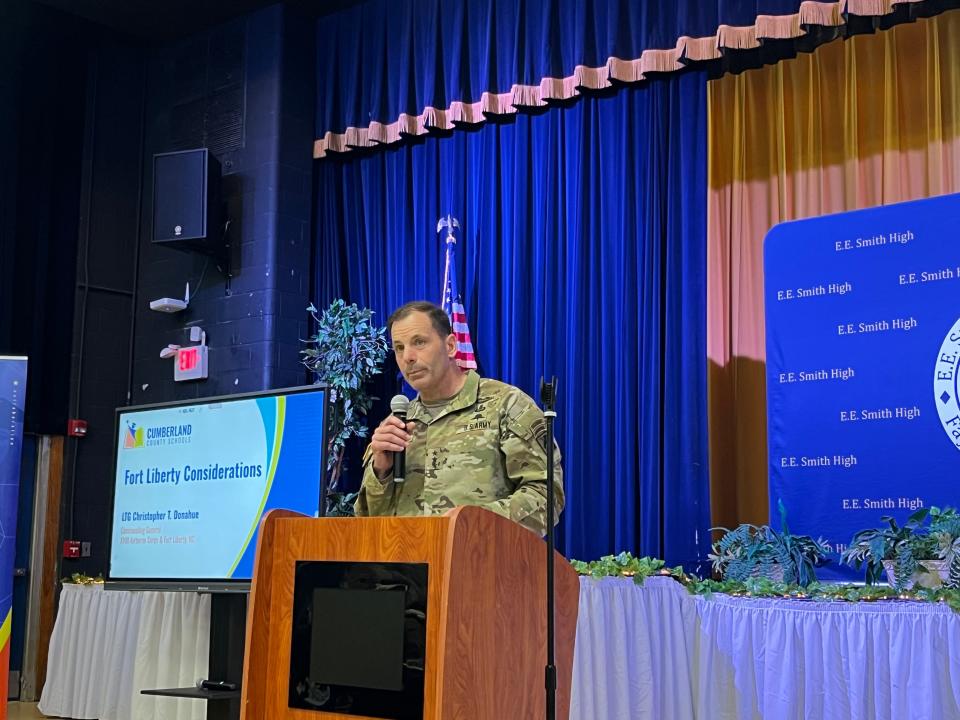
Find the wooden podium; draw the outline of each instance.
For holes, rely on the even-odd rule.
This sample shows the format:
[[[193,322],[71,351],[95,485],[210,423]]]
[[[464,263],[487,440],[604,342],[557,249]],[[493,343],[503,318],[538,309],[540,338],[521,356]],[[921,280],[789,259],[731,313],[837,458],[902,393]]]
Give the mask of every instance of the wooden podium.
[[[371,717],[289,707],[293,590],[298,561],[343,561],[355,563],[425,563],[428,567],[423,720],[477,720],[532,719],[545,717],[544,667],[546,660],[545,541],[517,524],[479,507],[459,507],[442,516],[314,519],[283,510],[270,511],[261,523],[247,617],[241,708],[242,720],[261,720]],[[578,576],[564,557],[556,553],[556,657],[558,680],[557,719],[568,718],[579,589]]]

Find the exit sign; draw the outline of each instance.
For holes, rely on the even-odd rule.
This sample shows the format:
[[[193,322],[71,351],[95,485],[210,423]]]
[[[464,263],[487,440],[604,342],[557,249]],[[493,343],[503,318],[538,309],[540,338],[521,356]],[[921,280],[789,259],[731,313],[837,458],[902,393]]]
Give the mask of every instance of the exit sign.
[[[178,349],[174,366],[174,381],[180,381],[206,379],[208,375],[208,347],[204,345],[197,345]]]

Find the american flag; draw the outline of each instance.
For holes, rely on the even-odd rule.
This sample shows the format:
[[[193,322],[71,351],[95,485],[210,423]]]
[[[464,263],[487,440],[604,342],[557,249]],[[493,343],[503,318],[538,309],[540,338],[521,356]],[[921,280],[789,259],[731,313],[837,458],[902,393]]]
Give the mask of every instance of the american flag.
[[[477,366],[465,311],[461,296],[457,288],[455,269],[455,249],[456,239],[453,234],[455,219],[451,222],[448,216],[446,225],[448,231],[446,242],[446,256],[442,307],[449,316],[453,331],[457,341],[457,353],[455,359],[458,366],[465,372],[470,369],[476,369]]]

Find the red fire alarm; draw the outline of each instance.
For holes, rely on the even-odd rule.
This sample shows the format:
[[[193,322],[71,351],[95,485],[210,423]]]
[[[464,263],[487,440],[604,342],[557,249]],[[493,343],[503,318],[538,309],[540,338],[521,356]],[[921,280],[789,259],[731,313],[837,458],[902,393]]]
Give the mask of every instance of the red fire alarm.
[[[87,421],[80,419],[68,419],[67,435],[73,437],[77,437],[81,438],[86,436],[87,432]]]
[[[80,558],[81,554],[81,545],[80,541],[72,540],[65,540],[63,544],[63,557],[69,559]]]

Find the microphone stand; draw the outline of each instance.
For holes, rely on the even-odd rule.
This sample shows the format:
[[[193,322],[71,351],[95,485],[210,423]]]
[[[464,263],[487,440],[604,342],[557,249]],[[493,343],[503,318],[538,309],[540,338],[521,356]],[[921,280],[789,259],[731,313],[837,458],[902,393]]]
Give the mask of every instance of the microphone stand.
[[[546,720],[555,720],[556,713],[557,672],[555,662],[555,584],[554,569],[555,535],[554,522],[555,518],[554,481],[554,420],[556,416],[555,408],[558,382],[553,376],[548,384],[541,378],[540,392],[546,424],[546,479],[547,483],[546,500],[547,549],[546,582],[547,608],[547,659],[545,668]]]

